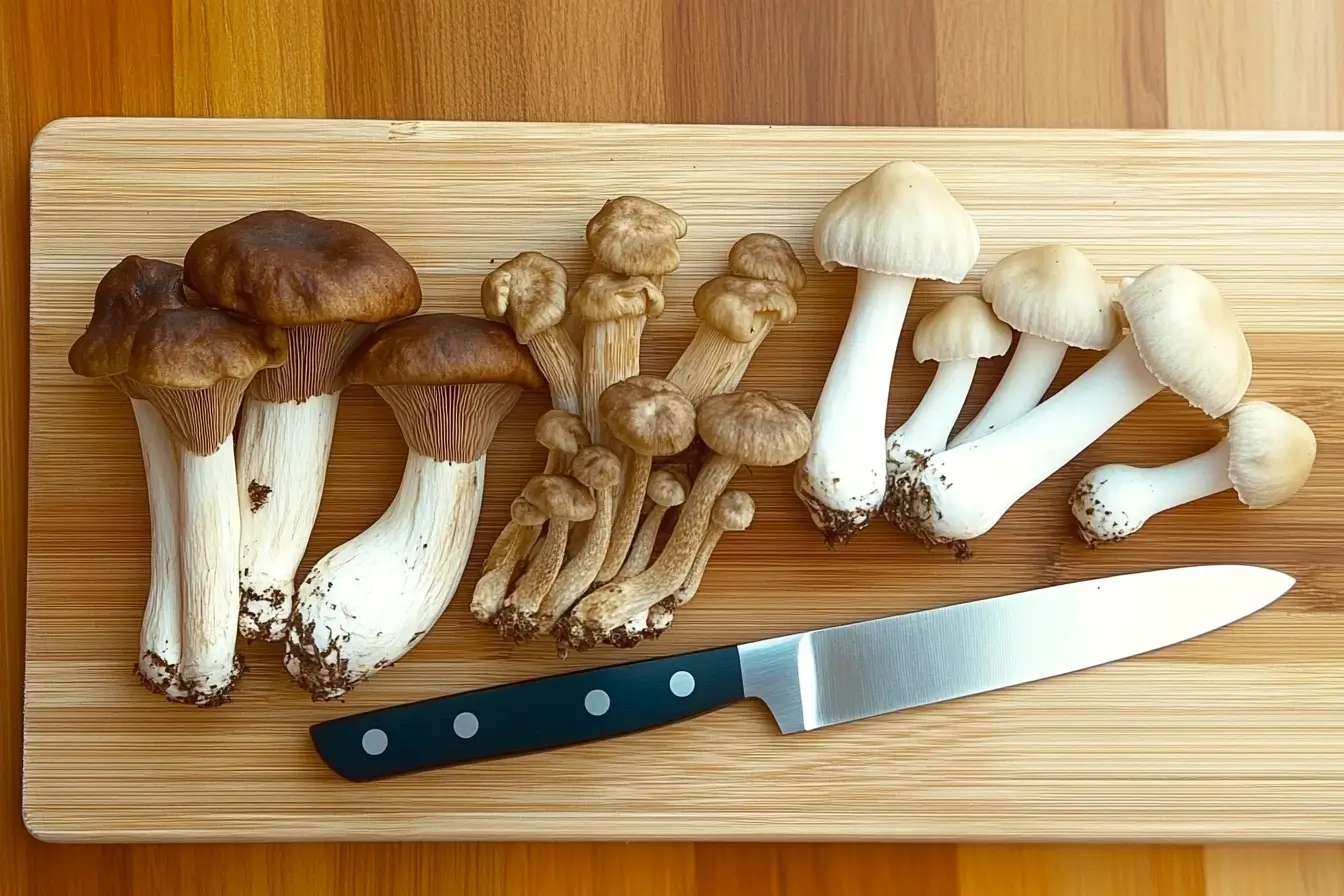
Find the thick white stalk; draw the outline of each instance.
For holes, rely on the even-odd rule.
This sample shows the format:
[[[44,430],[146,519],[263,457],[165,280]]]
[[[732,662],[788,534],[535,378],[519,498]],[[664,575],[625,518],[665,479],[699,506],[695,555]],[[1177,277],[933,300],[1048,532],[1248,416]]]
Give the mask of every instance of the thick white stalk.
[[[1224,439],[1201,454],[1159,467],[1143,468],[1121,464],[1103,465],[1089,472],[1076,488],[1070,504],[1085,541],[1111,541],[1123,539],[1135,533],[1155,514],[1234,487],[1229,478],[1230,444]]]
[[[288,672],[317,699],[335,699],[375,671],[391,664],[415,646],[438,619],[454,595],[468,560],[481,505],[486,458],[470,462],[437,461],[410,450],[398,492],[385,512],[372,526],[320,559],[298,589],[294,621],[288,633],[285,662]]]
[[[886,490],[886,411],[894,359],[915,281],[908,277],[877,274],[860,270],[848,321],[812,418],[813,437],[807,456],[799,463],[795,487],[812,515],[813,521],[832,540],[842,541],[867,524],[882,503]]]
[[[1064,343],[1045,339],[1026,333],[1022,333],[1004,374],[984,406],[968,424],[951,439],[948,447],[954,447],[984,436],[1022,416],[1038,404],[1056,376],[1065,356],[1068,346]]]
[[[911,467],[916,461],[927,458],[947,448],[947,439],[972,385],[978,361],[971,359],[939,363],[936,373],[920,402],[906,422],[893,432],[887,441],[888,471],[892,476]]]
[[[238,596],[239,519],[233,439],[230,434],[212,454],[203,457],[185,449],[180,450],[181,505],[178,527],[183,600],[181,679],[192,701],[206,706],[221,702],[233,687],[240,669],[235,649],[238,626],[239,605]]]
[[[182,647],[180,573],[177,531],[179,507],[179,466],[178,451],[168,434],[162,417],[149,401],[132,398],[131,403],[138,430],[147,486],[151,537],[150,552],[151,564],[149,589],[142,621],[138,669],[146,685],[173,700],[183,700],[187,696],[178,679]]]
[[[1016,501],[1071,460],[1124,417],[1164,388],[1145,366],[1130,335],[1125,337],[1115,348],[1066,387],[1023,416],[984,437],[935,455],[920,472],[912,475],[926,513],[919,522],[925,535],[938,542],[972,539],[986,533]]]
[[[242,408],[237,451],[238,476],[237,491],[241,514],[240,565],[241,608],[238,632],[246,639],[281,640],[289,622],[294,592],[294,578],[305,551],[319,509],[340,395],[327,393],[301,401],[273,402],[247,397]]]

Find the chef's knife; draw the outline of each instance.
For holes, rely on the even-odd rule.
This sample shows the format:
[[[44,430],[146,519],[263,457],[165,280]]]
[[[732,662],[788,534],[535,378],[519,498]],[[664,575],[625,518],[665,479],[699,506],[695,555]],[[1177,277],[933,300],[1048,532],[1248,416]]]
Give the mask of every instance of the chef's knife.
[[[335,772],[352,781],[367,781],[410,772],[612,737],[686,719],[748,697],[764,700],[785,735],[1025,683],[1111,662],[1190,639],[1238,620],[1273,602],[1295,584],[1291,576],[1262,567],[1226,565],[1176,568],[1090,580],[752,642],[535,679],[369,711],[316,724],[310,730],[318,754]]]

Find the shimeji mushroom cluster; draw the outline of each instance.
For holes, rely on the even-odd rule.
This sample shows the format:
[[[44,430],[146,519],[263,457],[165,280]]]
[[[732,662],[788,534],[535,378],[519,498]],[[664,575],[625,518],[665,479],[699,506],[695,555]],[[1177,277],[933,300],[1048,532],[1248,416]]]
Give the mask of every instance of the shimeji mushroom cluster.
[[[550,385],[553,408],[538,419],[534,436],[548,452],[544,471],[530,479],[510,507],[510,517],[487,555],[472,598],[472,614],[514,642],[551,635],[562,653],[606,643],[627,648],[665,631],[677,607],[693,597],[722,533],[746,529],[756,509],[749,495],[728,486],[738,465],[786,466],[799,458],[811,440],[807,416],[790,404],[765,393],[737,389],[756,350],[776,325],[789,323],[796,314],[795,294],[806,285],[803,267],[788,243],[773,234],[750,233],[730,247],[726,273],[702,283],[692,299],[699,327],[666,378],[641,373],[641,345],[645,324],[665,310],[664,277],[680,265],[678,242],[688,230],[679,214],[643,197],[623,196],[606,202],[585,228],[592,270],[572,291],[563,265],[539,252],[523,252],[489,274],[482,283],[482,307],[488,317],[506,322],[531,352]]]
[[[107,272],[96,289],[92,318],[69,352],[69,365],[80,375],[105,380],[128,396],[139,428],[151,516],[151,571],[137,669],[145,685],[175,702],[211,707],[227,701],[242,669],[237,638],[284,641],[286,670],[317,699],[333,699],[412,648],[445,610],[465,569],[480,509],[486,448],[524,389],[541,389],[545,382],[531,356],[503,324],[454,314],[418,314],[422,289],[413,267],[378,236],[358,225],[286,211],[264,211],[202,234],[186,251],[183,266],[130,255]],[[296,587],[295,578],[319,508],[339,395],[350,384],[370,385],[391,407],[409,448],[401,485],[388,509],[368,529],[326,554]]]
[[[1169,389],[1212,418],[1228,417],[1227,436],[1203,454],[1155,469],[1111,464],[1094,469],[1079,482],[1070,502],[1082,538],[1089,544],[1132,536],[1153,514],[1229,488],[1250,508],[1270,507],[1288,500],[1305,483],[1315,459],[1315,439],[1307,423],[1270,403],[1244,400],[1252,375],[1252,355],[1235,314],[1212,281],[1190,268],[1165,263],[1110,284],[1080,250],[1062,243],[1025,248],[1000,259],[982,276],[978,294],[958,295],[921,318],[912,338],[917,361],[936,361],[937,373],[913,414],[889,436],[883,433],[894,357],[916,279],[963,283],[980,255],[979,234],[970,216],[929,169],[915,162],[890,162],[844,190],[822,209],[814,229],[815,252],[827,270],[841,264],[858,270],[852,311],[814,413],[812,447],[796,468],[795,489],[829,542],[844,542],[881,512],[897,527],[927,543],[952,545],[961,559],[970,556],[966,543],[987,533],[1014,504],[1155,394]],[[1016,330],[1017,346],[991,397],[966,426],[953,435],[980,359],[1006,355]],[[1069,347],[1105,352],[1094,365],[1043,401]]]

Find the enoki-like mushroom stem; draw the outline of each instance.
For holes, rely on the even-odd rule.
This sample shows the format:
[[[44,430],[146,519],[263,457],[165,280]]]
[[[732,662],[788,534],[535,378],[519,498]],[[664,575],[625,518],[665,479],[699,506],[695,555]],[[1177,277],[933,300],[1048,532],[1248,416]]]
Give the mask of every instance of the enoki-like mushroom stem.
[[[652,460],[650,456],[627,452],[626,475],[605,555],[594,580],[599,583],[609,582],[619,572],[631,546],[639,521],[639,512],[642,506],[648,485]]]
[[[501,636],[509,640],[523,642],[538,635],[537,611],[564,564],[570,523],[562,519],[550,519],[546,525],[546,533],[527,568],[519,578],[513,592],[508,595],[503,608],[498,614],[496,623]]]
[[[655,503],[643,521],[633,541],[623,564],[613,580],[618,582],[631,578],[646,569],[653,552],[660,527],[669,508]]]
[[[562,568],[543,600],[536,614],[536,626],[539,633],[549,632],[559,618],[581,597],[591,584],[608,546],[612,528],[614,498],[611,490],[598,490],[596,496],[597,508],[580,549]]]
[[[478,621],[488,624],[494,621],[505,601],[519,564],[525,558],[540,534],[540,526],[524,526],[510,520],[503,529],[490,550],[474,589],[471,604],[471,612]]]

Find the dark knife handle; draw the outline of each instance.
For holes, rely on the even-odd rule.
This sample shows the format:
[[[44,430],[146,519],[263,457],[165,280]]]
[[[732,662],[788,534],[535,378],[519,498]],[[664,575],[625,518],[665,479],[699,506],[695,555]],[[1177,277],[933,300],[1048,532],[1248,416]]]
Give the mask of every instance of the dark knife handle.
[[[732,646],[551,676],[389,707],[318,723],[309,729],[316,751],[335,772],[352,781],[367,781],[421,770],[546,749],[630,733],[686,719],[744,698],[738,649]]]

